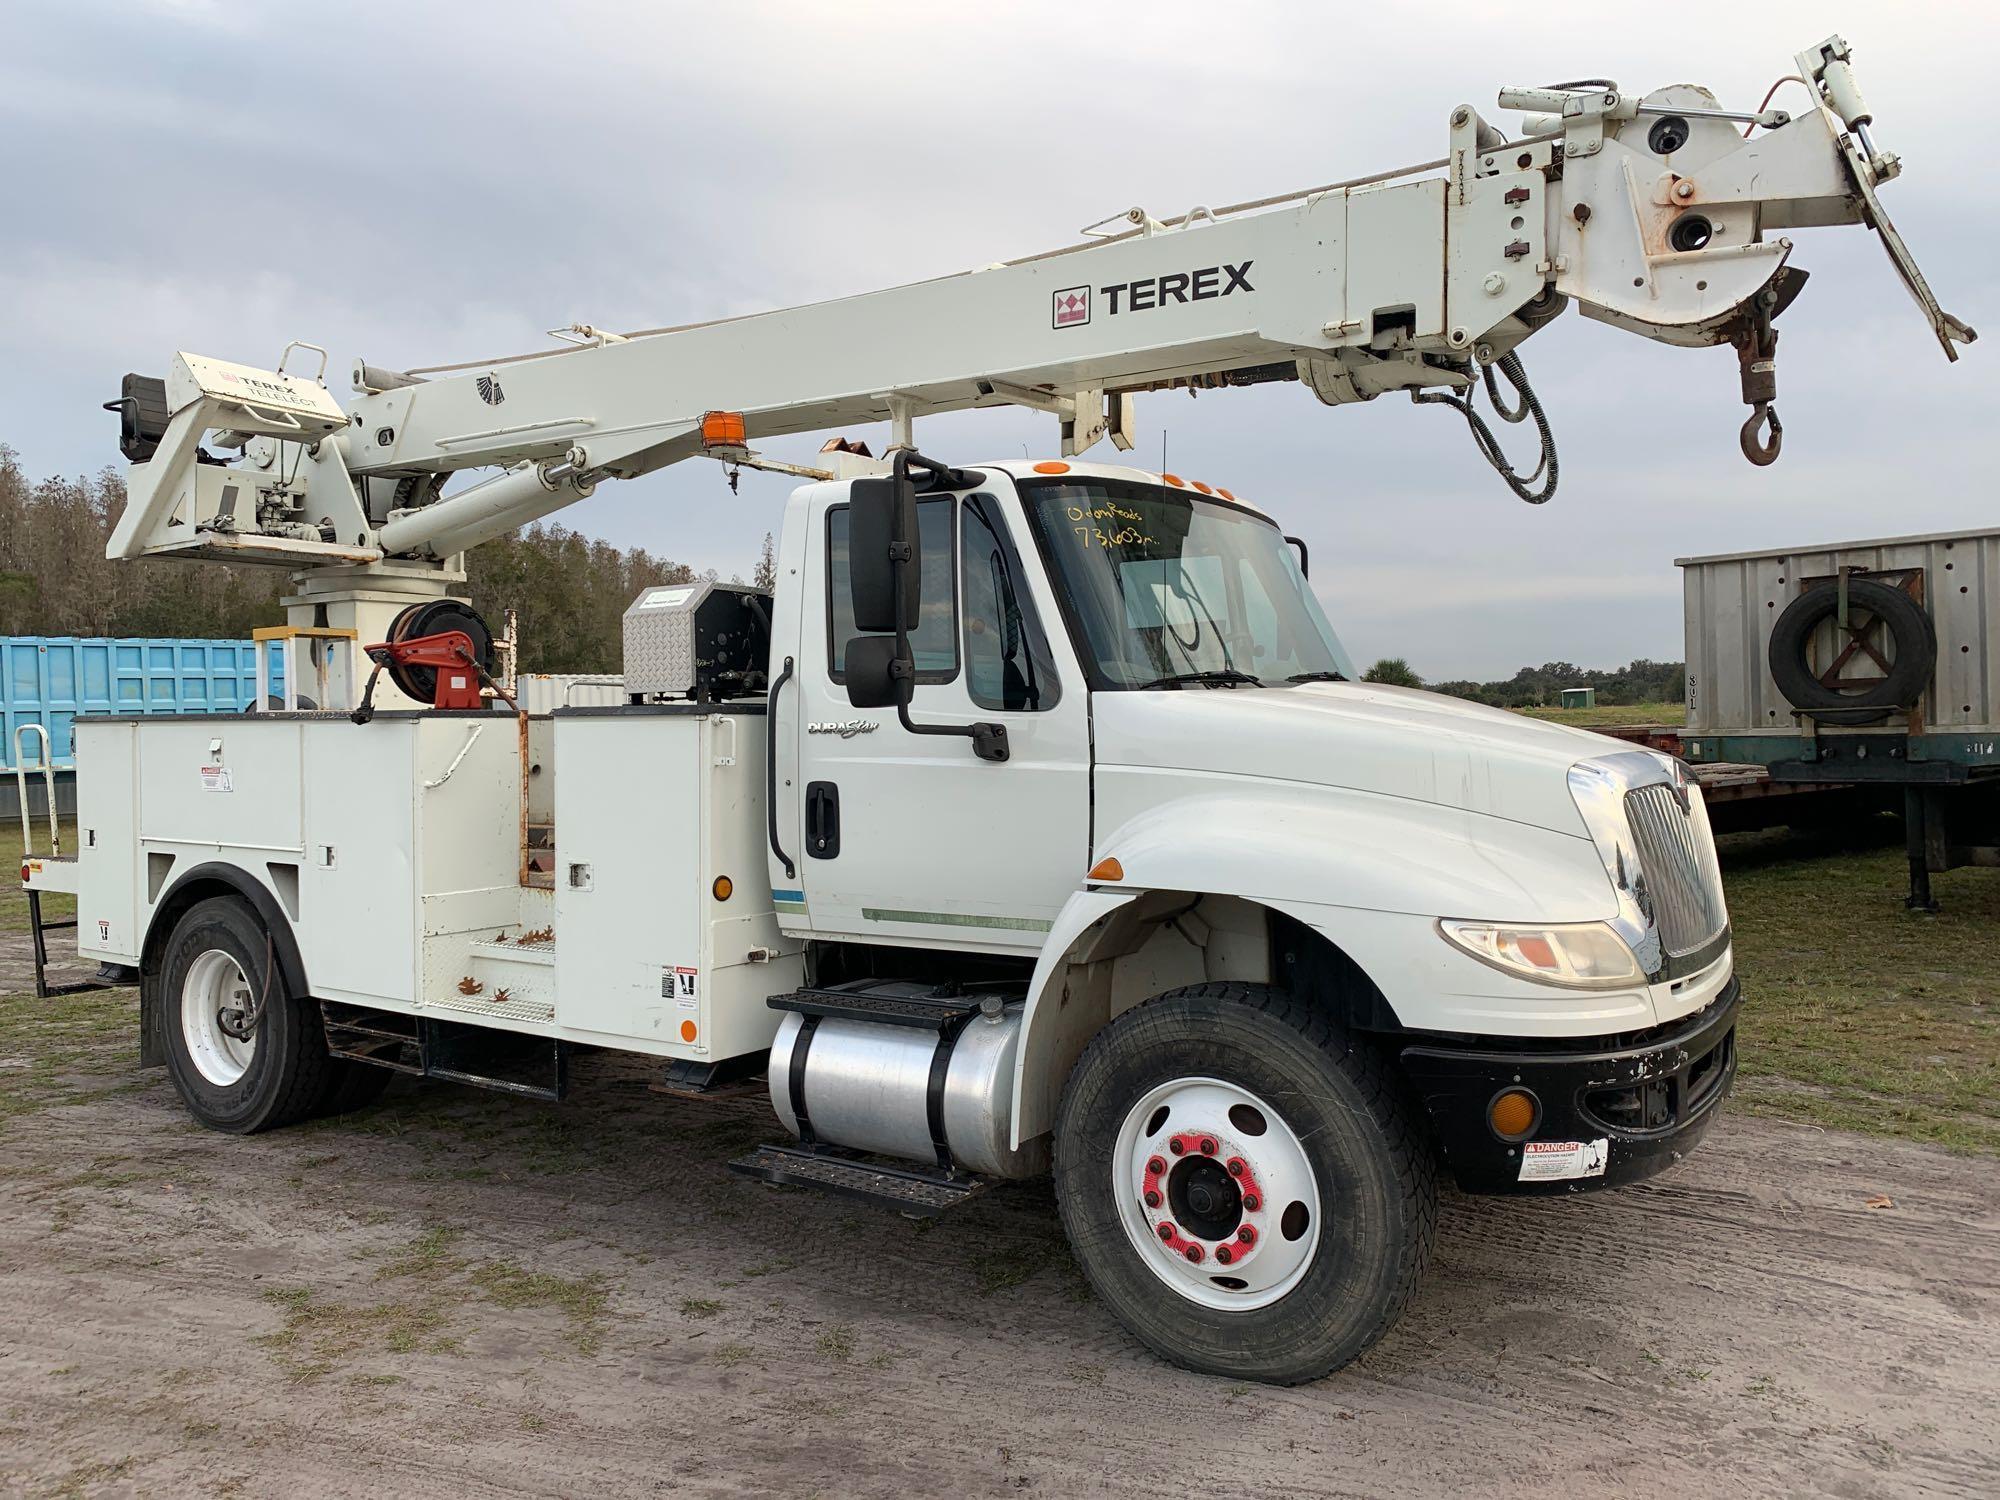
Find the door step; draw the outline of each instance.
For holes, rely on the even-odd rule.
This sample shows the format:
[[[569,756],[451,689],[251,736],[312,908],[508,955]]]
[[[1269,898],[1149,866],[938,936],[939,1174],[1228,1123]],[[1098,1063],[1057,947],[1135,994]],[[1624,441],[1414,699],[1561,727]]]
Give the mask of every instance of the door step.
[[[763,1181],[822,1190],[920,1218],[936,1217],[983,1193],[991,1184],[991,1180],[903,1165],[893,1166],[821,1148],[816,1149],[795,1145],[765,1145],[729,1165],[734,1172]]]
[[[942,1031],[956,1027],[978,1012],[983,996],[922,982],[867,979],[825,988],[803,988],[788,994],[771,996],[766,1003],[773,1009],[840,1019]]]

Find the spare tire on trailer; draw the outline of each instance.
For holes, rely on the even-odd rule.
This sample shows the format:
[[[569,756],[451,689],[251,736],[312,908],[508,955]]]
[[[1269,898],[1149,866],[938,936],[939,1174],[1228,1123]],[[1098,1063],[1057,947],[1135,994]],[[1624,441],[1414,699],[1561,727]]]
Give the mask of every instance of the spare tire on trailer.
[[[1792,707],[1813,712],[1868,711],[1868,717],[1879,718],[1915,704],[1930,684],[1936,661],[1935,627],[1923,606],[1900,589],[1871,579],[1851,578],[1844,583],[1850,620],[1858,612],[1882,623],[1895,649],[1883,678],[1856,692],[1829,685],[1812,668],[1810,649],[1816,630],[1839,611],[1841,584],[1831,580],[1808,587],[1782,611],[1774,625],[1768,646],[1768,663],[1774,683]]]

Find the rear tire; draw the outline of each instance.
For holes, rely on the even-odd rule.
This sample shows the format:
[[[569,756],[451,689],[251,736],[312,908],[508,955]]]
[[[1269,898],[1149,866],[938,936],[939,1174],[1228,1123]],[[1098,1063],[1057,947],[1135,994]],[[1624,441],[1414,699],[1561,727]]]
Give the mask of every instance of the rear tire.
[[[1055,1195],[1072,1248],[1096,1293],[1143,1343],[1171,1362],[1204,1373],[1283,1384],[1312,1381],[1355,1359],[1400,1316],[1431,1253],[1436,1217],[1435,1167],[1431,1152],[1392,1074],[1323,1013],[1291,993],[1260,984],[1209,983],[1168,992],[1118,1017],[1095,1037],[1071,1074],[1058,1112],[1054,1158]]]
[[[331,1065],[315,1000],[292,994],[277,963],[272,939],[256,912],[238,897],[215,897],[192,906],[177,923],[165,949],[161,992],[168,1071],[191,1114],[205,1127],[229,1133],[248,1134],[290,1124],[310,1116],[323,1098]],[[257,1018],[247,1037],[235,1037],[223,1017],[253,1007]]]

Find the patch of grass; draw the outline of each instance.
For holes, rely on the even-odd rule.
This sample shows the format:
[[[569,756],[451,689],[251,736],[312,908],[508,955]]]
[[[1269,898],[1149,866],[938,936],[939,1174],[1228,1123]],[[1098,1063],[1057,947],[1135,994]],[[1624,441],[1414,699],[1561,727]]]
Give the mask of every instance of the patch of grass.
[[[40,1000],[29,994],[0,996],[0,1131],[12,1121],[53,1108],[90,1103],[116,1094],[150,1086],[137,1066],[137,994],[130,989],[86,993]]]
[[[434,1279],[462,1268],[466,1263],[450,1254],[450,1247],[462,1237],[462,1231],[445,1226],[433,1226],[420,1234],[399,1253],[377,1271],[377,1280],[383,1280],[412,1277]]]
[[[1649,724],[1680,726],[1686,719],[1685,705],[1677,701],[1618,705],[1602,704],[1589,708],[1534,707],[1514,710],[1530,717],[1578,727]]]
[[[855,1341],[853,1330],[845,1325],[835,1324],[821,1331],[815,1341],[815,1349],[821,1356],[837,1362],[846,1362],[854,1353]]]
[[[357,1305],[320,1301],[309,1287],[268,1289],[264,1299],[283,1309],[285,1320],[282,1328],[257,1340],[272,1351],[295,1384],[309,1384],[332,1372],[342,1361],[358,1353],[454,1352],[459,1342],[445,1333],[447,1310],[434,1299]]]
[[[563,1313],[569,1324],[567,1336],[580,1353],[593,1354],[601,1345],[607,1293],[600,1276],[573,1278],[527,1269],[506,1261],[492,1261],[476,1267],[469,1273],[469,1281],[494,1303],[507,1309],[550,1305]]]
[[[2000,1153],[2000,911],[2000,875],[1971,868],[1932,877],[1943,912],[1923,915],[1903,908],[1908,869],[1900,847],[1826,854],[1824,844],[1781,832],[1729,836],[1720,842],[1745,1006],[1739,1026],[1738,1105],[1752,1113],[1937,1144],[1960,1152]]]
[[[715,1316],[723,1310],[723,1304],[718,1300],[702,1298],[687,1297],[680,1300],[679,1309],[683,1316],[704,1319]]]
[[[84,1495],[102,1492],[103,1487],[128,1475],[138,1462],[135,1458],[128,1457],[114,1461],[89,1463],[70,1470],[52,1483],[51,1488],[44,1493],[52,1500],[80,1500]]]
[[[970,1261],[980,1295],[990,1295],[1025,1283],[1051,1262],[1053,1246],[1042,1243],[1025,1243],[1000,1246],[975,1256]]]

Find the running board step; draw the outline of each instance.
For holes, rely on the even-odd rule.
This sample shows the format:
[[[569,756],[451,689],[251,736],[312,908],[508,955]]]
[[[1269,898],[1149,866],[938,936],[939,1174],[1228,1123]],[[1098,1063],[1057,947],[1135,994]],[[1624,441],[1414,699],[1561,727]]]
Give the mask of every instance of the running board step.
[[[798,1012],[805,1015],[943,1031],[956,1027],[978,1012],[982,994],[946,993],[941,986],[911,981],[885,981],[870,979],[824,988],[802,988],[792,993],[768,997],[767,1004],[771,1009]]]
[[[383,1011],[343,1002],[320,1001],[328,1051],[333,1056],[420,1077],[470,1085],[538,1100],[558,1102],[567,1094],[569,1047],[564,1040],[435,1018]]]
[[[992,1180],[875,1162],[794,1145],[765,1145],[731,1164],[731,1171],[763,1181],[822,1190],[900,1212],[909,1217],[929,1218],[938,1216],[985,1192]]]

